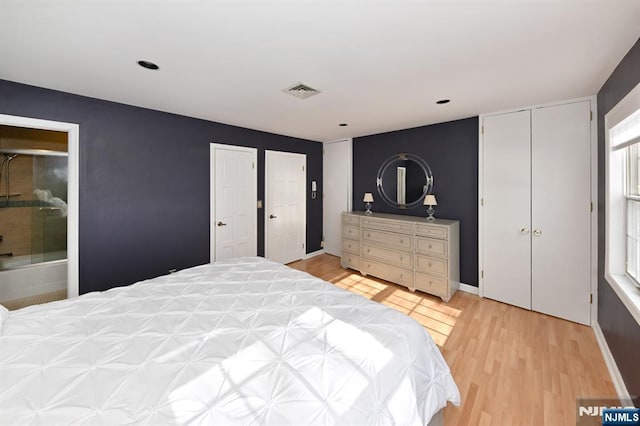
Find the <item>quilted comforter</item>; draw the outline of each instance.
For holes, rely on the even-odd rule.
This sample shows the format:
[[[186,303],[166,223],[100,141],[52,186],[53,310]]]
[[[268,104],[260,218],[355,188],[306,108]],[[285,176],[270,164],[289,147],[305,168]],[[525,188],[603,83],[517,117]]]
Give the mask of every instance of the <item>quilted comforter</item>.
[[[459,405],[459,393],[450,371],[434,342],[417,322],[394,310],[345,291],[305,273],[259,258],[244,258],[204,265],[131,285],[11,312],[0,332],[0,424],[208,424],[303,424],[416,424],[424,424],[449,401]]]

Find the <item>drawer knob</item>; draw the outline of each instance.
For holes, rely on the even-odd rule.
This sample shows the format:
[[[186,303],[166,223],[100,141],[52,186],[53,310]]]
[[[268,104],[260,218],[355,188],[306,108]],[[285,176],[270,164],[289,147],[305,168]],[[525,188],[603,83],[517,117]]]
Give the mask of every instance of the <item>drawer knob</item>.
[[[401,256],[400,259],[401,262],[403,260],[403,256]]]
[[[432,249],[432,245],[431,244],[427,247],[430,249]]]
[[[400,243],[401,244],[403,244],[403,240],[401,238]]]
[[[367,237],[370,237],[370,233],[369,234],[368,232]]]
[[[430,261],[428,265],[430,267],[432,267],[432,263]]]
[[[370,249],[367,249],[367,253],[370,253]]]

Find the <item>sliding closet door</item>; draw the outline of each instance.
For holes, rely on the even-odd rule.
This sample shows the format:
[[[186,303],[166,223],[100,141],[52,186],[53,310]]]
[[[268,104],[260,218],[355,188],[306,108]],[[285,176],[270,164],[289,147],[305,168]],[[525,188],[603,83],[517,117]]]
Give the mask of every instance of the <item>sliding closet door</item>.
[[[483,237],[482,242],[483,264],[482,278],[483,296],[531,310],[531,260],[530,219],[531,215],[530,194],[530,110],[519,112],[483,117],[483,155],[482,227]]]
[[[591,197],[590,154],[590,101],[584,101],[562,105],[533,109],[532,117],[532,309],[541,312],[585,324],[590,324]]]

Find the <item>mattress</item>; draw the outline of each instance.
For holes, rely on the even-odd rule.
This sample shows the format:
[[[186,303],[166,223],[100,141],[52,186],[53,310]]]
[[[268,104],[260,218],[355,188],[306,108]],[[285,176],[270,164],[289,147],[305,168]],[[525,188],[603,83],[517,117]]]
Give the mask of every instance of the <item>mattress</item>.
[[[387,424],[424,425],[449,401],[457,405],[461,397],[448,367],[432,339],[418,323],[401,313],[286,266],[258,258],[241,258],[197,267],[123,287],[11,312],[0,332],[0,424],[227,424],[316,424],[365,425]]]

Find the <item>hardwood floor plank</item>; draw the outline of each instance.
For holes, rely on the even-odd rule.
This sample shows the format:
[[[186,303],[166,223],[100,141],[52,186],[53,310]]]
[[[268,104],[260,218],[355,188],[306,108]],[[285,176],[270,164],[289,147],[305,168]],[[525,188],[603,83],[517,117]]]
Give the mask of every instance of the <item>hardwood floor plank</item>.
[[[523,425],[527,426],[552,425],[576,425],[576,398],[615,398],[616,394],[592,328],[458,291],[448,304],[433,296],[418,292],[412,293],[405,288],[373,277],[362,277],[356,271],[343,269],[337,257],[324,254],[307,260],[295,262],[289,265],[359,294],[405,313],[417,320],[434,339],[448,363],[460,390],[462,401],[461,407],[447,406],[444,410],[445,425]]]

